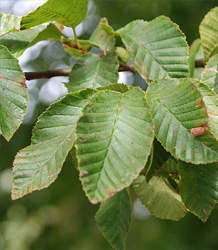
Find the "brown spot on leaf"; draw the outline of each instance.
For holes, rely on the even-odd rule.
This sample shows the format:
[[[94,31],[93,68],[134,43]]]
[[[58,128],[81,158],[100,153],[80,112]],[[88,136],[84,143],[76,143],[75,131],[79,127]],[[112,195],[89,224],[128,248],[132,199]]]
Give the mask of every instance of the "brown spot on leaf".
[[[111,198],[113,196],[117,193],[115,192],[111,192],[110,195]]]
[[[36,158],[34,158],[34,162],[37,162],[38,159]]]
[[[3,79],[3,77],[0,73],[0,78]]]
[[[213,72],[218,73],[218,71],[216,69],[212,68],[206,68],[205,67],[204,72]]]
[[[63,25],[59,23],[55,23],[55,25],[60,31],[64,30],[64,25]]]
[[[202,136],[207,134],[207,132],[206,127],[195,127],[197,128],[192,128],[190,134],[193,136]]]
[[[44,181],[43,183],[40,184],[40,187],[44,187],[45,185]]]
[[[105,192],[107,196],[108,195],[111,197],[117,192],[116,187],[112,186],[108,186],[110,187],[105,188]]]
[[[81,177],[82,177],[89,174],[89,172],[85,170],[84,170],[82,171],[81,172]]]
[[[21,84],[24,86],[26,86],[26,79],[24,79],[24,80]]]
[[[90,199],[90,202],[93,204],[97,204],[99,201],[96,199]]]
[[[203,212],[206,218],[207,217],[208,219],[209,216],[206,211],[205,208],[202,208]]]

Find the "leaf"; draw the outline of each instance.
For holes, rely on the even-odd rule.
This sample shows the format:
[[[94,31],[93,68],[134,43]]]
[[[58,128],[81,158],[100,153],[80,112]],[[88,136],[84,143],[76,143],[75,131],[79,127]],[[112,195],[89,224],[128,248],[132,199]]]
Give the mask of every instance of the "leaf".
[[[73,146],[75,139],[75,128],[77,121],[81,114],[83,107],[91,96],[97,91],[88,89],[81,92],[66,95],[63,99],[53,104],[42,114],[33,130],[32,143],[31,145],[18,152],[14,162],[13,173],[12,199],[17,199],[33,191],[42,189],[48,187],[51,183],[55,181],[60,171],[68,153]]]
[[[218,98],[217,94],[212,91],[207,85],[202,82],[199,83],[199,87],[201,94],[202,94],[204,103],[207,108],[208,121],[209,123],[210,130],[217,141],[218,139]]]
[[[126,190],[124,190],[107,199],[106,201],[102,203],[96,215],[96,221],[101,231],[105,237],[115,250],[125,250],[125,243],[127,236],[128,231],[131,218],[131,210],[130,199],[128,194]]]
[[[14,29],[19,29],[20,27],[20,23],[21,17],[16,16],[2,13],[0,13],[0,36],[9,32]]]
[[[186,163],[180,161],[179,165],[181,177],[181,193],[182,199],[185,204],[190,211],[197,216],[203,221],[205,222],[208,218],[218,199],[218,166],[216,163],[204,165],[195,165]]]
[[[105,46],[110,36],[108,35],[106,31],[101,28],[102,23],[103,24],[108,25],[108,20],[106,18],[102,18],[100,22],[91,36],[89,40],[93,43],[97,45],[98,47],[104,51],[105,50]],[[107,51],[110,51],[114,49],[115,43],[115,38],[111,38],[107,47]]]
[[[166,152],[165,150],[157,140],[155,139],[153,143],[154,147],[153,154],[153,159],[151,167],[148,170],[146,176],[146,181],[149,182],[149,181],[154,175],[157,171],[159,171],[163,164],[167,161],[170,156],[170,153]]]
[[[113,84],[111,84],[106,86],[98,87],[97,90],[111,90],[122,93],[125,93],[132,87],[125,84],[115,83]]]
[[[129,53],[130,58],[134,66],[137,70],[145,79],[150,80],[165,78],[180,78],[189,76],[188,55],[188,46],[184,34],[180,30],[178,26],[172,22],[166,17],[162,16],[148,22],[141,20],[134,21],[126,25],[125,27],[118,30],[125,45]]]
[[[179,171],[178,161],[177,161],[172,157],[170,157],[167,161],[163,163],[162,168],[162,169],[168,173],[178,173]]]
[[[114,83],[118,81],[118,66],[117,57],[115,53],[109,53],[105,56],[101,57],[95,54],[89,53],[79,57],[73,67],[71,72],[69,76],[69,83],[66,84],[66,86],[70,92],[72,92],[89,87],[91,88],[95,88],[108,85],[109,84]]]
[[[193,77],[194,76],[195,66],[196,56],[200,49],[202,45],[201,39],[196,39],[192,44],[189,51],[189,63],[190,73],[190,77]]]
[[[78,49],[74,38],[64,38],[62,41],[64,47],[67,52],[71,55],[75,57],[78,57],[82,55],[87,53],[92,47],[96,47],[96,45],[90,41],[88,40],[78,40],[79,46],[80,44],[81,49]]]
[[[83,114],[78,121],[76,131],[77,137],[76,141],[77,155],[80,171],[80,176],[83,187],[90,201],[94,204],[114,195],[117,192],[129,186],[138,175],[145,165],[150,152],[153,139],[153,126],[148,105],[145,99],[145,93],[138,88],[134,88],[125,93],[120,93],[106,90],[98,92],[83,109]]]
[[[85,17],[87,11],[88,5],[88,0],[61,0],[63,1],[55,0],[48,0],[47,2],[38,8],[34,11],[30,13],[26,16],[21,19],[21,29],[27,29],[45,23],[52,21],[55,21],[66,26],[71,27],[75,27],[83,21]]]
[[[213,90],[217,93],[218,93],[218,55],[215,55],[209,60],[201,76],[201,80],[205,83]]]
[[[63,35],[59,29],[57,24],[50,23],[49,25],[40,32],[37,35],[33,40],[31,40],[30,44],[27,46],[30,47],[34,45],[40,41],[47,40],[61,40],[62,36]]]
[[[122,47],[117,47],[116,46],[115,51],[118,56],[119,61],[124,64],[127,64],[128,63],[129,57],[127,50]]]
[[[180,159],[187,162],[191,162],[195,164],[206,163],[210,163],[218,160],[218,143],[211,134],[208,128],[208,119],[205,105],[202,101],[202,96],[199,90],[196,86],[197,80],[192,79],[170,80],[160,80],[160,83],[156,82],[151,83],[147,91],[147,98],[148,102],[151,107],[152,115],[154,120],[156,135],[157,138],[164,147],[166,151],[170,152],[175,158]],[[201,127],[205,129],[207,133],[206,135],[196,136],[191,135],[192,129]]]
[[[200,35],[202,42],[203,49],[204,53],[204,58],[205,64],[209,59],[209,58],[218,53],[218,25],[217,27],[218,19],[218,7],[213,8],[215,9],[210,10],[204,18],[200,25],[199,29]]]
[[[18,57],[22,55],[22,54],[27,48],[32,46],[38,42],[44,40],[60,40],[62,35],[62,34],[57,27],[53,24],[49,24],[48,26],[43,25],[29,30],[26,30],[11,32],[0,37],[0,43],[8,48],[12,54],[16,57]]]
[[[173,188],[166,179],[162,178],[164,177],[153,176],[151,180],[147,183],[144,176],[141,175],[134,181],[133,186],[135,191],[142,203],[153,215],[161,219],[168,219],[177,221],[181,219],[186,215],[187,211],[183,203],[179,194]]]
[[[105,31],[109,36],[112,36],[119,35],[119,33],[115,32],[112,27],[108,24],[108,22],[106,18],[102,19],[105,21],[103,22],[101,22],[100,25],[101,29]]]
[[[25,82],[24,74],[22,71],[16,58],[11,55],[6,47],[0,45],[0,123],[1,131],[5,139],[9,141],[20,125],[22,121],[27,110],[28,98],[27,87],[26,89]]]

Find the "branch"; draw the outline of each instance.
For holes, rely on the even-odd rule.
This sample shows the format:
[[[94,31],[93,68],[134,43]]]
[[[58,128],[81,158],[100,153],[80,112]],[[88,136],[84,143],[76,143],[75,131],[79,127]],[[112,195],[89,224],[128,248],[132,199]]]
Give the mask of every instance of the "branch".
[[[36,72],[28,72],[24,73],[25,75],[26,80],[30,80],[46,78],[50,78],[60,76],[69,76],[70,73],[72,69],[59,69],[55,70],[51,70]]]
[[[196,68],[201,67],[205,67],[204,61],[202,60],[196,60],[195,62],[195,66]]]
[[[56,70],[51,70],[36,72],[26,72],[25,75],[26,80],[30,80],[48,78],[56,77],[61,76],[69,76],[70,73],[72,69],[58,69]],[[122,71],[129,71],[133,73],[135,73],[137,72],[135,68],[134,68],[132,64],[126,64],[128,65],[120,64],[119,69],[120,73]]]
[[[54,70],[50,70],[37,72],[26,72],[25,75],[26,80],[30,80],[47,78],[47,79],[49,78],[61,76],[69,76],[70,73],[72,69],[58,69]],[[133,73],[137,73],[137,71],[132,64],[124,64],[120,63],[118,71],[121,72],[126,72],[128,71]],[[200,60],[195,62],[195,67],[204,67],[204,63],[203,60]]]

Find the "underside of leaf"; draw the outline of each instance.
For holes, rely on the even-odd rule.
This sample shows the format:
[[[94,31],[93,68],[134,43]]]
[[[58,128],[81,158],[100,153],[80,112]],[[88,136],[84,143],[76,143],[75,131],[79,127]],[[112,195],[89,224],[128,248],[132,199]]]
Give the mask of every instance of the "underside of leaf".
[[[181,219],[186,215],[187,211],[182,201],[180,196],[171,186],[167,180],[162,177],[154,176],[152,178],[147,184],[147,182],[144,176],[140,175],[133,183],[135,192],[141,201],[148,209],[153,215],[159,218],[164,219],[169,219],[177,221]]]

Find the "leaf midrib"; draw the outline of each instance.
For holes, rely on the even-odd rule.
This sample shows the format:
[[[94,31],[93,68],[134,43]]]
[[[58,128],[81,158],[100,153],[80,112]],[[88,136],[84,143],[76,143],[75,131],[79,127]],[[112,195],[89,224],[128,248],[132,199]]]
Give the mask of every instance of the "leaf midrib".
[[[118,110],[117,108],[117,113],[114,124],[112,132],[111,139],[110,139],[106,155],[104,159],[102,167],[97,181],[96,181],[97,183],[96,188],[94,193],[94,197],[96,197],[96,193],[100,191],[98,191],[99,187],[99,182],[100,184],[99,180],[101,179],[102,171],[104,169],[105,163],[106,158],[107,160],[109,150],[111,146],[112,141],[114,137],[114,133],[116,128],[117,123],[120,112],[121,107],[124,95],[126,94],[124,93],[122,93],[121,96],[119,103]],[[126,93],[128,93],[127,91]]]
[[[54,11],[52,11],[46,8],[42,8],[41,11],[44,12],[42,11],[46,12],[51,13],[58,16],[62,18],[66,21],[68,22],[71,27],[74,27],[74,24],[67,18],[59,13],[58,13]]]
[[[183,128],[185,128],[185,129],[190,136],[190,133],[189,133],[187,128],[181,123],[173,113],[171,113],[171,111],[162,103],[150,94],[148,92],[148,95],[161,105],[163,107],[172,115]],[[204,144],[200,141],[196,140],[197,141],[202,145],[202,143],[204,148],[205,147],[207,148],[218,155],[218,153],[211,148],[205,144]]]
[[[168,71],[166,71],[166,70],[159,62],[155,57],[147,48],[143,46],[146,42],[145,42],[141,45],[137,42],[138,41],[134,39],[130,36],[126,35],[127,37],[133,41],[140,47],[144,49],[152,58],[164,71],[165,72],[166,72],[168,77],[171,77]],[[135,60],[132,59],[132,60],[135,65]]]
[[[104,59],[100,58],[96,69],[96,72],[93,84],[93,88],[96,88],[97,79],[99,74],[100,66],[102,62],[102,60]]]

